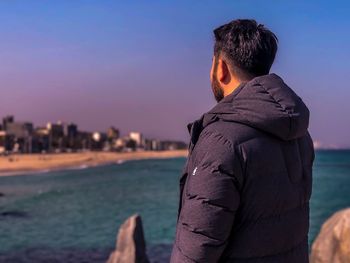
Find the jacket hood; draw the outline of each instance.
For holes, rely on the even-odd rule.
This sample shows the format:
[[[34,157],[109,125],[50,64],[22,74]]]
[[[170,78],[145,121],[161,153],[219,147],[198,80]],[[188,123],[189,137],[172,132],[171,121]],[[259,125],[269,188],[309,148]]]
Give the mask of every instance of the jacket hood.
[[[202,115],[200,119],[188,124],[187,127],[192,136],[196,131],[192,131],[193,124],[195,124],[197,132],[218,119],[225,121],[241,123],[266,132],[284,140],[291,140],[305,135],[307,131],[309,122],[309,110],[302,100],[277,74],[272,73],[270,74],[256,77],[249,81],[241,84],[230,94],[225,97],[210,110]]]

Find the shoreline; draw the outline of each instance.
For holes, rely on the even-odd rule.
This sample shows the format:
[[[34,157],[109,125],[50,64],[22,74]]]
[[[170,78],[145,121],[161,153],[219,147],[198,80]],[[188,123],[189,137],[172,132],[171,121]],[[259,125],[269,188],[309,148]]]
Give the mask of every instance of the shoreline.
[[[187,157],[188,150],[169,150],[167,151],[147,151],[125,152],[94,152],[72,153],[32,154],[18,154],[7,156],[0,156],[0,177],[20,175],[28,175],[47,172],[74,169],[81,169],[105,165],[121,163],[125,161],[151,159],[162,159],[182,157]]]

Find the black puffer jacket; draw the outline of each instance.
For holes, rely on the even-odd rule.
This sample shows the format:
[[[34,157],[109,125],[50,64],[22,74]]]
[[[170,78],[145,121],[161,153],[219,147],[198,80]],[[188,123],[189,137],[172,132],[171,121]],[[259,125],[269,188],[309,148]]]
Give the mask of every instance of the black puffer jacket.
[[[242,84],[197,120],[188,124],[191,139],[187,161],[180,179],[180,199],[175,241],[172,249],[171,263],[194,262],[208,263],[221,262],[254,262],[303,263],[308,261],[309,202],[312,186],[312,166],[314,158],[314,150],[312,140],[308,132],[309,111],[301,99],[275,74],[267,74]]]

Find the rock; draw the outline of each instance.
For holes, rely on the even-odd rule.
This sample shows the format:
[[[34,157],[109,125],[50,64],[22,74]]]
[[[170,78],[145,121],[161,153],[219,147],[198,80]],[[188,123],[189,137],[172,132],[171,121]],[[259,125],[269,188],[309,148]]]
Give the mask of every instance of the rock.
[[[0,192],[0,197],[2,197],[6,195]]]
[[[311,253],[310,262],[313,263],[346,263],[350,262],[350,208],[348,208],[337,212],[332,216],[323,224],[320,232],[313,244]]]
[[[146,252],[146,247],[143,230],[141,218],[137,213],[127,219],[121,226],[118,233],[116,245],[116,249],[111,253],[107,263],[149,263],[149,261]]]

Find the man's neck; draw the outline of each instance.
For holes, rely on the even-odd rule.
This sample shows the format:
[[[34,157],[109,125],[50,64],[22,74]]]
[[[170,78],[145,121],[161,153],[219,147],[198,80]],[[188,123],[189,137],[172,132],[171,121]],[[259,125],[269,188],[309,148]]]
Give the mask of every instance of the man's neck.
[[[241,83],[242,82],[236,81],[235,82],[231,84],[224,89],[224,97],[225,97],[230,94],[237,88],[238,88]]]

